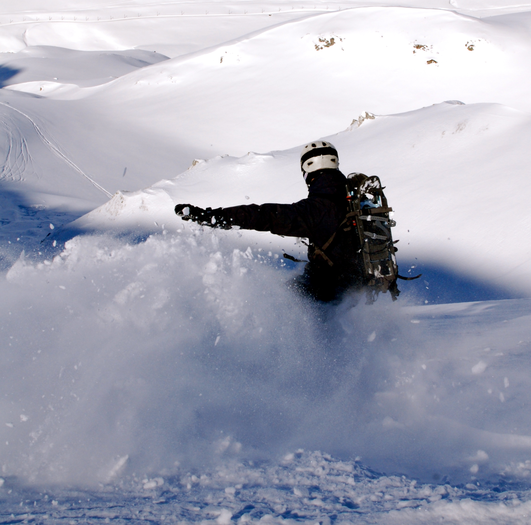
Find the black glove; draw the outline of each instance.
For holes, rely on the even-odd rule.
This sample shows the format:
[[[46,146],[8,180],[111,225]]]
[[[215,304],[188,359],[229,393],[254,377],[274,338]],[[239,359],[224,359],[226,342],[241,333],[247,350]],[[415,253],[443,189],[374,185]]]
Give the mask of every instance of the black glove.
[[[230,229],[231,225],[223,213],[223,209],[219,208],[212,210],[212,208],[203,209],[189,204],[179,204],[175,206],[175,213],[184,220],[191,220],[201,225],[213,227],[217,228]]]

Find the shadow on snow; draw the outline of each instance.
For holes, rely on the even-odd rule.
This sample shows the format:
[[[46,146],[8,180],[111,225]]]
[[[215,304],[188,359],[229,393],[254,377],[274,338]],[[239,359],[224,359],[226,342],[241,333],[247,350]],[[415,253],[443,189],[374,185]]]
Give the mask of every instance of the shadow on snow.
[[[135,229],[104,232],[79,228],[69,224],[85,212],[72,212],[55,208],[48,208],[30,203],[22,193],[9,189],[0,187],[0,272],[11,266],[24,249],[28,257],[39,259],[51,258],[63,250],[65,242],[79,235],[90,235],[106,233],[129,244],[137,244],[143,242],[152,235],[161,232],[147,230],[141,227]],[[416,304],[438,304],[524,298],[525,295],[494,285],[487,280],[458,273],[451,268],[417,261],[414,263],[398,260],[401,274],[408,276],[423,274],[419,279],[412,281],[399,281],[399,287],[401,291],[400,300]],[[304,265],[280,258],[270,262],[274,265],[280,260],[284,269],[291,270],[298,268],[302,271]]]
[[[8,81],[14,77],[19,73],[22,71],[19,69],[12,68],[8,66],[4,66],[0,65],[0,89],[10,84],[6,81]]]
[[[5,271],[14,263],[23,250],[29,257],[42,258],[51,254],[52,243],[47,244],[42,242],[55,227],[71,222],[87,211],[73,212],[65,209],[48,207],[44,205],[38,204],[28,198],[24,193],[0,183],[0,271]]]

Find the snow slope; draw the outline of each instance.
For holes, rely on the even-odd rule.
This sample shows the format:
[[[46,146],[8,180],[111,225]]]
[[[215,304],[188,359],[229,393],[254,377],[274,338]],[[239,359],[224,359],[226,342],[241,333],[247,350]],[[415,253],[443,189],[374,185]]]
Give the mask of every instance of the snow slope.
[[[324,2],[304,7],[303,2],[161,3],[153,1],[81,2],[24,0],[0,6],[0,363],[0,515],[5,522],[63,523],[67,521],[263,523],[528,523],[531,451],[528,405],[530,292],[528,184],[529,104],[529,12],[508,2],[411,2],[407,6]],[[401,272],[424,272],[421,280],[405,284],[397,304],[383,295],[374,306],[350,296],[339,306],[314,305],[294,296],[287,285],[303,268],[282,258],[282,252],[305,255],[300,241],[257,232],[208,230],[179,220],[171,210],[178,201],[213,207],[256,202],[293,202],[306,194],[297,164],[301,143],[325,136],[339,148],[342,170],[381,175],[396,214]]]
[[[397,223],[395,238],[399,239],[399,259],[405,266],[421,264],[425,279],[440,288],[426,299],[439,301],[446,296],[437,281],[437,273],[442,270],[464,276],[468,281],[480,283],[493,294],[505,293],[505,297],[531,294],[531,269],[523,263],[530,257],[530,245],[515,241],[503,216],[508,210],[518,210],[519,223],[515,231],[525,231],[531,227],[531,214],[527,206],[531,185],[526,181],[528,144],[531,139],[531,121],[528,115],[507,107],[491,104],[464,105],[456,102],[448,102],[404,114],[374,117],[353,125],[346,131],[327,137],[341,152],[341,167],[346,173],[357,171],[379,175],[388,187],[388,197],[393,204]],[[205,207],[231,206],[243,203],[293,202],[306,196],[306,187],[298,171],[299,147],[285,151],[266,154],[251,154],[238,158],[224,156],[200,162],[175,179],[159,182],[146,190],[130,193],[119,192],[106,204],[68,226],[62,237],[67,238],[77,231],[104,231],[110,228],[154,233],[162,227],[173,232],[183,227],[181,221],[172,215],[175,203],[191,203]],[[305,246],[296,239],[291,240],[265,234],[243,232],[245,239],[259,246],[264,242],[304,257]]]
[[[467,102],[496,102],[529,112],[526,75],[520,64],[528,62],[529,36],[528,26],[508,25],[493,19],[477,19],[444,10],[374,7],[315,14],[303,14],[297,19],[255,32],[247,33],[234,40],[176,58],[122,77],[101,89],[54,95],[58,97],[84,97],[81,106],[97,106],[99,111],[143,128],[145,133],[193,148],[205,143],[209,154],[243,154],[249,151],[263,152],[298,145],[316,136],[330,135],[349,125],[353,118],[368,111],[378,114],[399,113],[446,100],[458,99]],[[291,102],[295,96],[300,103],[294,108]]]
[[[446,100],[459,99],[467,103],[496,101],[522,111],[529,111],[526,75],[520,64],[529,62],[528,45],[521,46],[529,37],[528,31],[514,29],[495,22],[475,19],[447,11],[403,8],[378,8],[354,9],[305,17],[188,57],[180,57],[122,78],[103,90],[99,95],[112,105],[108,110],[118,110],[137,121],[146,122],[150,133],[170,132],[178,142],[195,143],[205,139],[217,153],[243,154],[250,150],[263,152],[298,145],[316,136],[329,135],[347,127],[353,119],[367,111],[377,114],[399,113]],[[185,129],[174,129],[180,118],[188,123]],[[208,116],[207,126],[199,114]],[[291,102],[295,97],[299,102],[295,108]],[[197,86],[201,86],[202,95],[198,96]]]

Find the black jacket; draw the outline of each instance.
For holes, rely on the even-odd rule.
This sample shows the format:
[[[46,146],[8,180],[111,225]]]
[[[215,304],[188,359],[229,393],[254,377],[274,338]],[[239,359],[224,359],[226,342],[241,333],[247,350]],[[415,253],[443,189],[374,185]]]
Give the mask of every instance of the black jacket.
[[[308,197],[293,204],[281,204],[245,205],[226,208],[222,210],[224,217],[229,224],[237,225],[242,228],[271,232],[278,235],[308,238],[310,243],[308,251],[309,263],[306,268],[305,273],[311,288],[334,289],[330,293],[335,297],[337,288],[344,288],[351,285],[357,274],[354,264],[354,248],[351,237],[338,229],[346,216],[346,178],[338,169],[325,169],[310,174],[312,180],[310,184]],[[320,255],[316,248],[323,248],[335,232],[335,239],[325,251],[327,257],[332,264]],[[322,296],[322,294],[312,292],[312,295]]]
[[[280,235],[309,238],[310,242],[322,247],[337,229],[344,218],[346,213],[346,177],[337,169],[326,169],[316,173],[310,185],[308,197],[293,204],[280,204],[246,205],[224,208],[222,213],[231,223],[245,229],[251,229],[261,231],[268,231]]]

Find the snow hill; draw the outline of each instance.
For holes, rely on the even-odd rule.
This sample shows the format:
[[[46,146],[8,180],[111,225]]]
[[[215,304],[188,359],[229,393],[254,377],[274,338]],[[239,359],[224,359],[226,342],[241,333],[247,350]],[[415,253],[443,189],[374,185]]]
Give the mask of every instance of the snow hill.
[[[526,523],[530,502],[531,430],[528,418],[531,273],[526,233],[530,226],[528,167],[531,129],[528,64],[531,52],[531,12],[503,1],[337,2],[199,2],[117,1],[113,3],[21,0],[0,6],[0,514],[3,519],[47,522],[111,520],[132,521],[311,523]],[[398,303],[383,295],[375,305],[318,306],[295,298],[286,285],[303,267],[283,259],[283,253],[305,256],[301,240],[242,230],[218,231],[183,222],[172,213],[176,202],[207,206],[296,201],[307,193],[298,167],[301,145],[316,138],[328,139],[339,149],[341,170],[380,175],[393,208],[401,273],[424,273],[421,280],[403,284]]]

